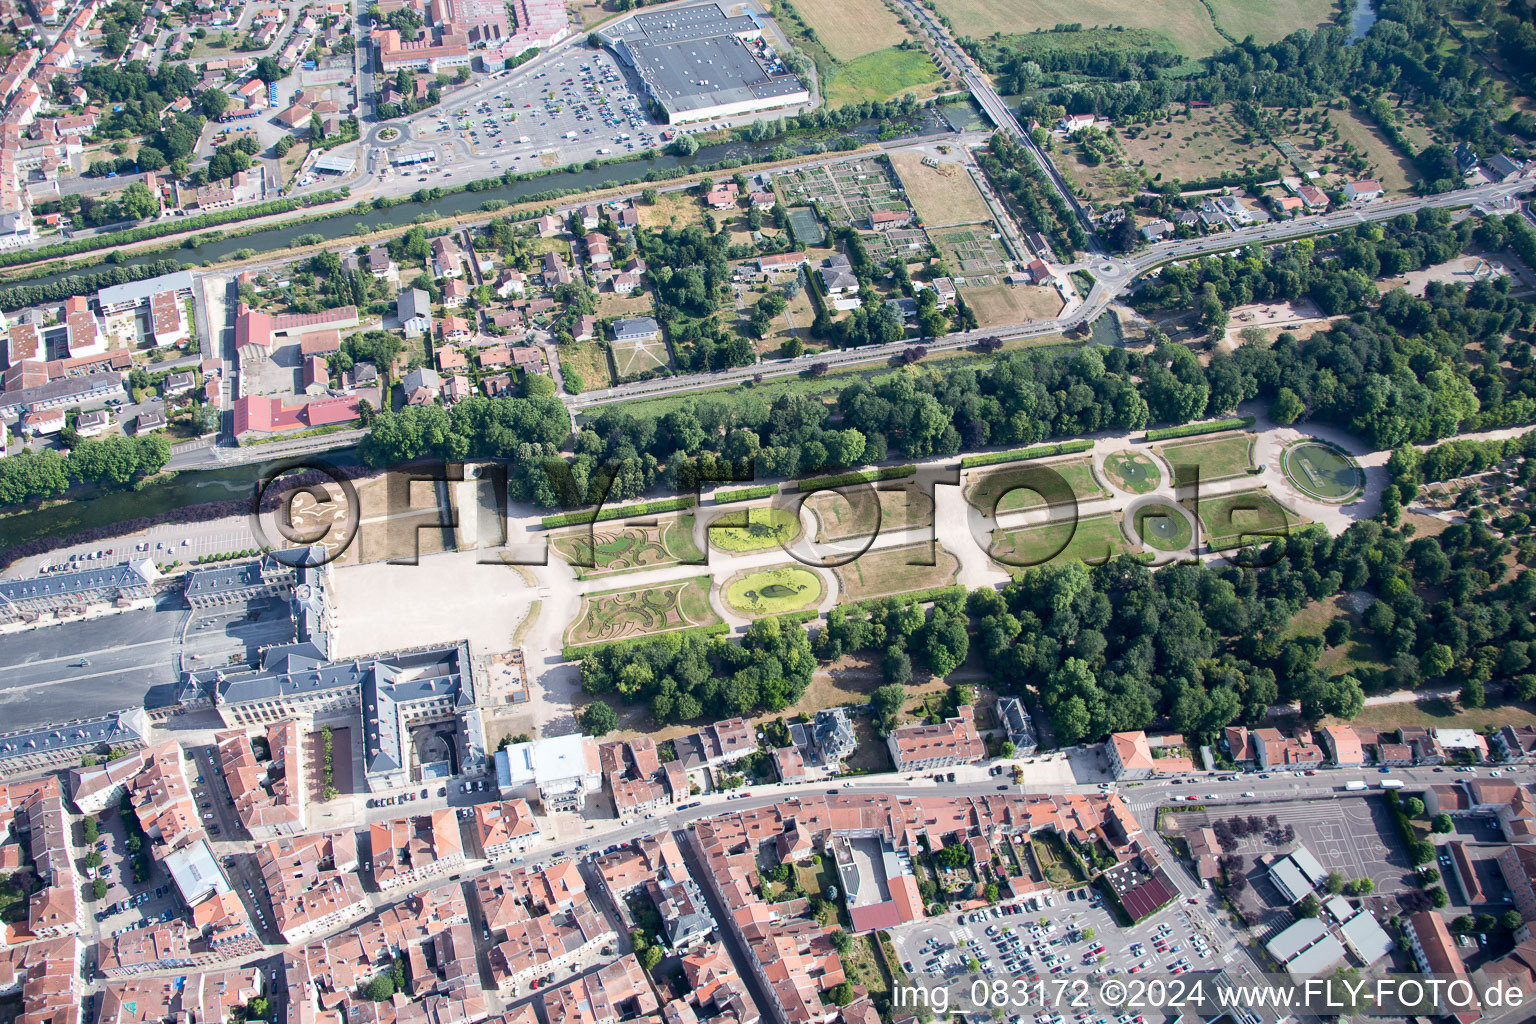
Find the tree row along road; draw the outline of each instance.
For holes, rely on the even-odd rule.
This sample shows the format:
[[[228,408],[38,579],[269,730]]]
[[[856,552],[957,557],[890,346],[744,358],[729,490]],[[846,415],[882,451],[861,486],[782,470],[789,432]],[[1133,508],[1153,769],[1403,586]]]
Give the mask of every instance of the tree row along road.
[[[1134,256],[1096,259],[1084,265],[1093,269],[1096,284],[1082,303],[1053,319],[1001,325],[920,341],[929,352],[954,351],[974,344],[983,337],[994,337],[1006,341],[1047,336],[1090,323],[1142,275],[1164,264],[1241,248],[1251,244],[1264,245],[1331,233],[1427,208],[1465,207],[1513,196],[1534,187],[1531,181],[1514,181],[1438,195],[1398,200],[1280,224],[1261,224],[1198,239],[1164,242]],[[643,397],[715,388],[748,380],[798,374],[819,363],[834,367],[874,362],[895,357],[919,341],[906,341],[769,361],[746,367],[642,381],[568,397],[567,404],[577,410]]]

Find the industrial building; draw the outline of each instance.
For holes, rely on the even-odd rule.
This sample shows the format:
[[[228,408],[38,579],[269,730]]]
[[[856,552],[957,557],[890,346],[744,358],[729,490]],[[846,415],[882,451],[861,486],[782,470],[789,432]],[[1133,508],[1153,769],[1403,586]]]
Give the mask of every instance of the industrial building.
[[[635,15],[600,33],[602,39],[640,79],[642,91],[655,106],[660,120],[673,124],[711,120],[794,106],[811,100],[808,89],[799,77],[788,71],[763,37],[763,27],[756,15],[728,16],[718,4],[711,3]]]

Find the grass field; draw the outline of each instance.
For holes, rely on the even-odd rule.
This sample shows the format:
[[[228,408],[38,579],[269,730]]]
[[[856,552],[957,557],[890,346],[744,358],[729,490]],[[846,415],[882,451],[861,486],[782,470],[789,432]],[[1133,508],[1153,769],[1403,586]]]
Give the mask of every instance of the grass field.
[[[1133,196],[1145,177],[1157,182],[1194,181],[1276,158],[1273,148],[1241,141],[1249,133],[1233,114],[1230,106],[1195,109],[1186,117],[1179,106],[1150,124],[1124,125],[1113,142],[1116,156],[1093,166],[1083,161],[1080,145],[1066,142],[1060,148],[1059,163],[1084,194],[1096,201],[1113,201]]]
[[[694,223],[703,223],[703,209],[698,199],[691,191],[687,193],[659,193],[655,204],[636,203],[640,226],[658,230],[672,225],[680,229]]]
[[[1252,460],[1254,437],[1249,434],[1225,434],[1166,443],[1157,446],[1155,450],[1174,470],[1177,481],[1180,466],[1193,466],[1198,468],[1200,480],[1206,482],[1241,476],[1254,468]]]
[[[558,348],[558,356],[561,368],[568,376],[572,370],[580,375],[584,390],[599,390],[609,387],[614,381],[608,354],[601,344],[595,341],[585,342],[573,342]]]
[[[1251,35],[1258,44],[1267,44],[1281,39],[1300,28],[1312,28],[1329,21],[1336,5],[1330,0],[1211,0],[1218,25],[1234,38],[1240,41]]]
[[[659,338],[653,341],[643,342],[610,342],[612,360],[616,376],[621,379],[646,372],[665,368],[670,362],[669,355],[665,339]]]
[[[823,0],[801,0],[794,7],[813,30],[824,47],[837,62],[848,62],[875,51],[893,47],[907,39],[908,34],[889,7],[881,0],[839,0],[835,3],[828,3]]]
[[[1265,535],[1281,535],[1288,529],[1303,524],[1306,520],[1286,510],[1263,488],[1214,497],[1202,497],[1199,502],[1198,514],[1206,541],[1212,549],[1223,549],[1249,543],[1263,544]]]
[[[968,172],[962,164],[944,161],[936,167],[923,165],[924,154],[913,151],[903,151],[891,154],[891,160],[907,193],[907,197],[926,227],[991,222],[991,213]]]
[[[1496,730],[1507,724],[1516,727],[1536,726],[1536,704],[1514,703],[1488,706],[1476,709],[1462,709],[1458,703],[1449,699],[1426,699],[1416,701],[1368,706],[1349,723],[1360,728],[1387,731],[1406,726],[1471,729],[1481,732]]]
[[[627,526],[615,528],[598,525],[592,529],[579,528],[554,534],[549,541],[558,554],[576,569],[578,576],[584,578],[652,568],[684,562],[701,562],[703,557],[691,537],[694,521],[692,513],[666,520],[657,526]]]
[[[1055,318],[1065,306],[1056,288],[1045,286],[1017,285],[1000,284],[981,288],[967,288],[961,293],[976,314],[979,326],[985,327],[997,324],[1014,323]]]
[[[1136,452],[1123,451],[1113,453],[1105,458],[1105,470],[1114,485],[1133,494],[1145,494],[1157,488],[1161,482],[1161,472],[1156,463],[1146,455]]]
[[[921,50],[904,50],[891,48],[877,51],[840,65],[833,73],[825,86],[827,101],[832,108],[869,101],[885,101],[911,91],[920,99],[933,95],[941,81],[940,72],[927,53]]]
[[[1076,559],[1091,565],[1099,564],[1119,554],[1129,553],[1133,550],[1125,537],[1115,514],[1105,513],[1075,520],[1065,519],[1032,525],[1008,531],[995,531],[988,555],[1009,569],[1022,569],[1050,562]]]
[[[1198,57],[1213,53],[1227,45],[1212,24],[1209,13],[1199,0],[1157,0],[1147,4],[1129,5],[1107,0],[937,0],[938,11],[950,18],[957,36],[969,35],[980,40],[1003,28],[1012,33],[1029,33],[1038,28],[1048,31],[1057,24],[1079,23],[1085,26],[1122,26],[1147,29],[1166,38],[1185,56]],[[1213,0],[1219,13],[1226,0]]]
[[[708,602],[711,577],[702,576],[641,590],[620,590],[584,595],[579,615],[566,632],[566,642],[573,647],[684,628],[712,625],[720,621]]]
[[[1153,501],[1139,507],[1134,514],[1133,533],[1149,546],[1160,551],[1173,552],[1188,549],[1193,539],[1193,530],[1188,518],[1182,511],[1163,501]]]
[[[936,544],[921,543],[866,552],[858,558],[834,569],[840,588],[839,601],[852,602],[954,584],[958,570],[958,561],[953,555]],[[931,556],[935,565],[910,564],[927,559]]]
[[[610,317],[631,317],[654,314],[654,304],[649,294],[642,289],[627,296],[617,294],[611,291],[597,292],[594,314],[601,320]]]
[[[709,545],[721,550],[739,552],[766,550],[776,546],[787,546],[801,534],[800,520],[789,510],[776,507],[757,507],[728,512],[716,517],[707,529]]]
[[[1065,481],[1078,502],[1093,500],[1110,496],[1097,478],[1090,459],[1080,458],[1056,463],[1015,465],[978,475],[966,491],[967,500],[975,507],[989,514],[1012,512],[1042,507],[1047,504],[1067,504],[1067,500],[1019,488],[1036,485],[1030,482],[1039,480],[1042,468],[1053,471]]]
[[[817,605],[823,596],[824,584],[819,574],[801,565],[785,565],[738,575],[727,581],[723,588],[724,599],[729,606],[742,614],[754,617],[792,612]]]
[[[853,538],[862,538],[928,524],[932,517],[932,502],[929,496],[916,489],[876,490],[872,486],[817,492],[805,502],[818,524],[816,540],[820,542]]]

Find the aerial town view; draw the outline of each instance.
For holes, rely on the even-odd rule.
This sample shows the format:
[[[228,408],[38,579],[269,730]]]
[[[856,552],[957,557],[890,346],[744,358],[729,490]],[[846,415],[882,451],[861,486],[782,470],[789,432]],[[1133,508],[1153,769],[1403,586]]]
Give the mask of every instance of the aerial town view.
[[[0,1024],[1124,1024],[1536,1021],[1536,2],[1528,0],[364,0],[0,0]]]

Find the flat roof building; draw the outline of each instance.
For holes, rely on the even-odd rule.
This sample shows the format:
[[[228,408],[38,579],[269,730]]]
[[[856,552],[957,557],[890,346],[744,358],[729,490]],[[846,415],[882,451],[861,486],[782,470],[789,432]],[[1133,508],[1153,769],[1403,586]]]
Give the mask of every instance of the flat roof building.
[[[643,90],[669,123],[691,122],[745,114],[810,102],[806,84],[787,70],[763,39],[762,26],[755,15],[728,16],[718,4],[710,3],[635,15],[600,33],[622,62],[633,68],[641,79]]]

